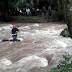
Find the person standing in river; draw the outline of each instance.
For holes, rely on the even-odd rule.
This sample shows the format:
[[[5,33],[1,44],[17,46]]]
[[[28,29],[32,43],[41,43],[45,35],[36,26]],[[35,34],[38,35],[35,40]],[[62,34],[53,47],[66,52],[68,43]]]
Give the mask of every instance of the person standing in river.
[[[17,33],[19,30],[20,29],[16,28],[16,24],[15,26],[14,24],[11,32],[12,32],[13,41],[17,40]]]

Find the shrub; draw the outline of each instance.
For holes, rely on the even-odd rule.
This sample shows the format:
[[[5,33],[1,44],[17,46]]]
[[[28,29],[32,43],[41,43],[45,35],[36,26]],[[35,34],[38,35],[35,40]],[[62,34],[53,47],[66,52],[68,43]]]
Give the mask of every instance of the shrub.
[[[63,56],[64,59],[59,61],[60,62],[57,66],[56,68],[53,68],[49,71],[52,72],[72,72],[72,61],[70,61],[71,57],[68,53],[64,53],[66,54],[64,55]]]
[[[66,37],[70,37],[70,35],[68,29],[69,28],[65,28],[60,34],[61,36]]]
[[[40,22],[40,23],[44,21],[45,19],[41,17],[37,16],[13,16],[14,22],[18,22],[23,23],[21,22],[29,23],[33,23]]]

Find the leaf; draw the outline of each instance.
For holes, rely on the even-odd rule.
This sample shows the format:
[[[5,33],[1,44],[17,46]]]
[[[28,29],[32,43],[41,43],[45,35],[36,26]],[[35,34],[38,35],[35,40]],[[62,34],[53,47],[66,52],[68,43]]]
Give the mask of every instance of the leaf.
[[[56,68],[54,68],[49,71],[51,72],[56,72]]]
[[[69,0],[69,2],[72,2],[72,0]]]

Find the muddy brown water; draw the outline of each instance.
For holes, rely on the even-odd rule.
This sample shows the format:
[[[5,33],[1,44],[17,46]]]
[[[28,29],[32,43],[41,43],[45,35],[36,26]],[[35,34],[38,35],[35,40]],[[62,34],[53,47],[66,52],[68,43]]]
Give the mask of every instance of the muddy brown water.
[[[67,38],[60,36],[60,32],[65,28],[67,27],[66,24],[62,23],[51,22],[49,23],[26,23],[22,24],[24,23],[19,24],[21,23],[16,23],[16,24],[20,31],[19,30],[18,37],[23,39],[23,41],[17,42],[8,42],[0,43],[0,60],[4,58],[5,58],[11,61],[12,63],[13,64],[9,65],[8,66],[3,63],[0,62],[1,66],[0,67],[0,72],[44,72],[45,70],[49,70],[57,65],[60,59],[62,59],[62,54],[63,56],[64,52],[67,52],[71,54],[72,52],[72,39],[68,38]],[[5,38],[9,38],[11,37],[11,33],[12,25],[10,22],[10,24],[6,25],[8,24],[2,24],[0,27],[0,40],[4,39]],[[28,59],[28,62],[26,59],[26,62],[22,63],[21,64],[21,59],[26,58],[32,56],[35,55],[41,58],[45,58],[48,62],[48,65],[44,67],[41,67],[39,66],[40,64],[37,59],[31,60],[32,59]],[[10,25],[10,29],[9,27]]]

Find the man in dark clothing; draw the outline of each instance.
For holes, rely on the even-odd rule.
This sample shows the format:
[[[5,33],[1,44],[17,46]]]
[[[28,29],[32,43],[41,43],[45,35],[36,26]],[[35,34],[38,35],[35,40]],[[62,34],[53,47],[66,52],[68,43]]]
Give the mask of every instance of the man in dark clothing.
[[[17,32],[19,31],[17,27],[16,29],[16,25],[13,25],[12,33],[13,41],[17,40]]]
[[[43,12],[45,16],[46,14],[46,9],[44,5],[43,7]]]

